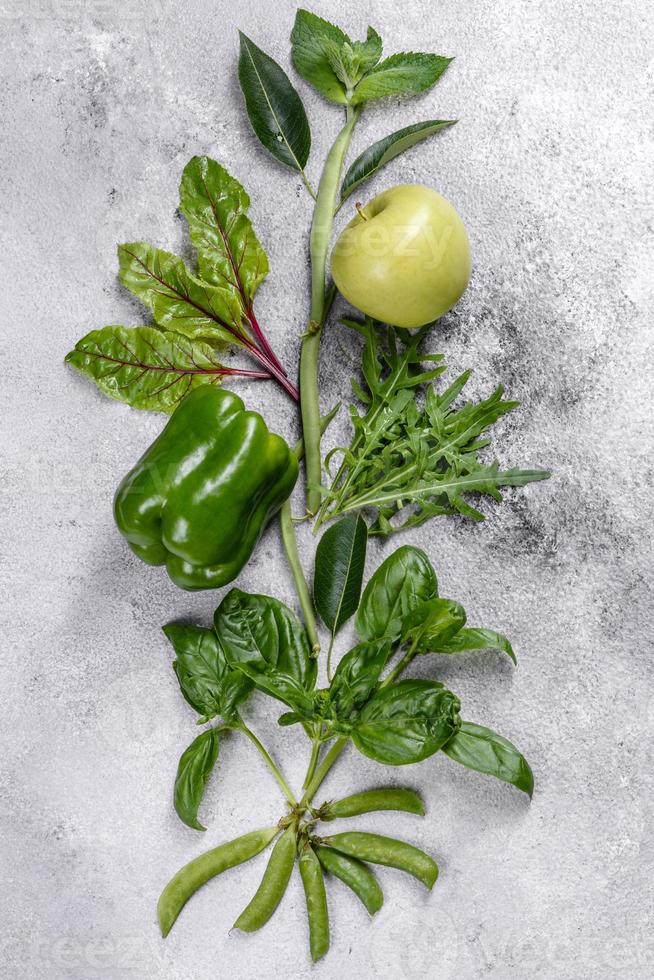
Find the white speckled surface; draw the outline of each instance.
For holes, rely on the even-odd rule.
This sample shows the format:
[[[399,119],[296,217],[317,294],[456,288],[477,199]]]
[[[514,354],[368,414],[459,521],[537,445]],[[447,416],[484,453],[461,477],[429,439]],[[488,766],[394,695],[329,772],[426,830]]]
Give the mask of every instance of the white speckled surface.
[[[142,238],[174,250],[186,242],[175,208],[181,168],[193,153],[211,153],[245,183],[252,197],[252,215],[273,267],[259,298],[260,318],[287,363],[294,363],[307,303],[306,236],[311,208],[299,180],[269,160],[249,133],[236,82],[237,25],[286,65],[294,4],[144,1],[0,0],[2,138],[0,145],[2,419],[3,582],[2,731],[2,974],[10,979],[199,980],[282,976],[340,978],[648,980],[654,974],[652,804],[652,353],[654,16],[646,0],[425,2],[373,0],[345,12],[326,0],[311,7],[360,35],[369,21],[383,34],[388,51],[416,48],[458,56],[435,92],[411,103],[371,108],[361,122],[355,149],[413,120],[458,115],[459,125],[391,164],[369,187],[369,194],[400,180],[429,182],[454,202],[468,224],[476,261],[470,289],[435,341],[455,369],[473,364],[478,393],[502,381],[524,408],[496,429],[501,462],[553,468],[555,480],[510,494],[482,527],[442,519],[407,537],[430,551],[446,594],[460,598],[473,621],[508,632],[520,657],[519,669],[486,654],[446,665],[440,676],[462,693],[466,714],[510,736],[528,755],[538,780],[531,806],[517,792],[440,759],[391,774],[395,782],[420,788],[429,809],[426,819],[378,814],[359,825],[404,836],[437,854],[443,874],[431,897],[395,871],[381,873],[388,903],[372,924],[350,893],[332,888],[333,950],[321,965],[310,968],[301,888],[296,875],[272,924],[251,939],[227,934],[256,885],[264,857],[199,892],[164,944],[153,917],[156,898],[168,875],[203,848],[279,816],[278,790],[244,741],[226,741],[203,811],[209,829],[203,837],[181,826],[169,803],[177,756],[194,734],[193,715],[179,697],[161,624],[182,615],[208,621],[218,596],[185,594],[131,556],[113,527],[110,504],[116,482],[163,424],[160,416],[135,413],[101,396],[61,361],[77,336],[106,323],[140,323],[144,313],[116,283],[115,243]],[[239,583],[293,601],[292,587],[273,528]],[[262,700],[251,708],[251,719],[297,785],[305,765],[293,731],[278,729]],[[345,389],[356,348],[331,325],[322,370],[325,408]],[[290,438],[298,431],[292,407],[270,384],[238,389]],[[309,171],[314,177],[340,115],[302,85],[315,136]],[[329,779],[328,794],[379,784],[383,768],[353,755]]]

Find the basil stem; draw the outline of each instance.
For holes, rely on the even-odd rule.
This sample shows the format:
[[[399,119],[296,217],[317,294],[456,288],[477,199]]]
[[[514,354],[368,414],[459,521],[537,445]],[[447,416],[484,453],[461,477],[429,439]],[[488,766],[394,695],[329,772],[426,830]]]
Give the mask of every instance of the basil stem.
[[[307,511],[312,516],[316,513],[321,501],[320,487],[322,474],[320,444],[320,415],[318,381],[318,365],[320,338],[327,312],[325,280],[328,248],[331,238],[337,194],[344,160],[360,110],[348,106],[346,112],[346,123],[340,132],[327,157],[319,185],[311,228],[310,243],[311,275],[311,306],[309,323],[303,338],[300,363],[300,394],[303,432],[306,458],[307,502]]]

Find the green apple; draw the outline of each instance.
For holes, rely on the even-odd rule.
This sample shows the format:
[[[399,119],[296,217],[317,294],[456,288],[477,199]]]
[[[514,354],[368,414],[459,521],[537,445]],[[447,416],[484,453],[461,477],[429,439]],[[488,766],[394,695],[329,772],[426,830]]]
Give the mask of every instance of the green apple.
[[[458,301],[468,284],[471,266],[470,246],[464,223],[452,205],[433,189],[417,184],[395,186],[380,194],[364,207],[356,205],[357,213],[337,239],[331,255],[331,273],[339,291],[356,308],[376,319],[404,328],[417,328],[438,318]]]

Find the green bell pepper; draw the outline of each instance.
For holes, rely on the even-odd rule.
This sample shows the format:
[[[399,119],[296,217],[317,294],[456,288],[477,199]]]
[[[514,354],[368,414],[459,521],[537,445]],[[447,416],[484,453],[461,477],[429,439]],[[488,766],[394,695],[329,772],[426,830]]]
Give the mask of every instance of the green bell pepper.
[[[298,473],[298,460],[281,436],[270,433],[260,414],[245,410],[242,400],[232,393],[205,384],[192,391],[180,404],[157,439],[119,485],[114,502],[115,522],[134,553],[150,565],[166,565],[169,575],[178,586],[190,590],[220,587],[232,581],[249,559],[268,521],[281,507],[293,489]]]

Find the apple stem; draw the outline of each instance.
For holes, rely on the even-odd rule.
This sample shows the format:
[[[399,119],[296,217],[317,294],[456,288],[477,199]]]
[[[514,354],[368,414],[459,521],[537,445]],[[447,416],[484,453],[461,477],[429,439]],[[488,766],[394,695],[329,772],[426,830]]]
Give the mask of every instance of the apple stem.
[[[361,218],[365,221],[369,220],[368,219],[363,210],[363,206],[360,202],[356,202],[355,204],[355,208]]]
[[[311,277],[311,307],[308,328],[303,336],[300,363],[300,392],[307,489],[307,512],[312,517],[317,511],[321,502],[322,468],[320,446],[321,431],[318,380],[318,365],[320,338],[330,305],[327,299],[326,282],[327,256],[332,233],[335,206],[342,169],[353,131],[361,111],[360,107],[354,108],[348,105],[346,111],[346,123],[339,133],[326,159],[318,189],[311,228],[310,243]]]

